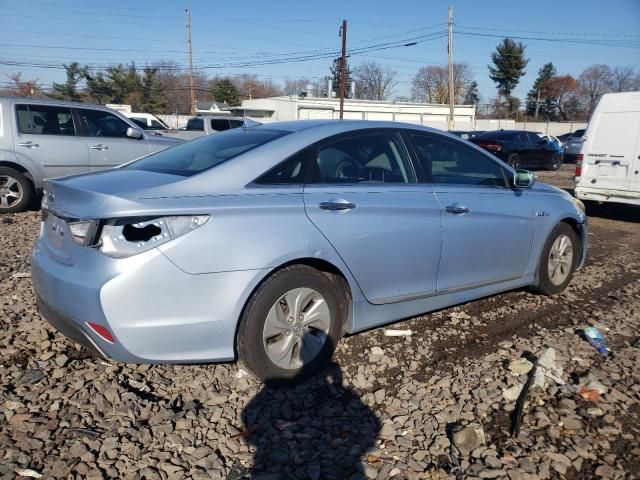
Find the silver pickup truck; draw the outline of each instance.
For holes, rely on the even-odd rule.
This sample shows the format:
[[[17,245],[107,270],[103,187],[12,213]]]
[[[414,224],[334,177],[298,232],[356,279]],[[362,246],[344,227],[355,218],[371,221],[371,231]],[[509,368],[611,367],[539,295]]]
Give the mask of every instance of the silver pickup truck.
[[[180,139],[155,136],[142,130],[134,123],[120,113],[100,105],[18,97],[0,97],[0,214],[24,211],[42,189],[44,179],[109,169],[156,151],[181,143]]]
[[[260,123],[243,117],[238,117],[215,115],[200,115],[189,119],[184,129],[161,131],[160,132],[164,136],[176,138],[184,140],[190,140],[201,136],[214,134],[223,131],[241,127],[248,128],[253,126],[260,125]]]

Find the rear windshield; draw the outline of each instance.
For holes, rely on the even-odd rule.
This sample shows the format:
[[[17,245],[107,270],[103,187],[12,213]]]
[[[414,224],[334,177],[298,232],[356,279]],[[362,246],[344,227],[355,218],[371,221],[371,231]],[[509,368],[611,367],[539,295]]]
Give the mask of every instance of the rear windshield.
[[[230,159],[257,147],[288,134],[290,132],[278,130],[233,129],[213,135],[203,137],[166,149],[133,162],[126,165],[122,169],[138,170],[177,175],[188,177],[212,168]]]

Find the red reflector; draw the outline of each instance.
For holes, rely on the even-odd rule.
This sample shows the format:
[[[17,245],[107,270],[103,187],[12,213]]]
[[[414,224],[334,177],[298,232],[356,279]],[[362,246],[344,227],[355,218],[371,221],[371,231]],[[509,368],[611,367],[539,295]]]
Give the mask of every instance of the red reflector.
[[[583,154],[578,154],[576,158],[576,165],[574,177],[579,177],[581,176],[582,168]]]
[[[93,331],[100,337],[104,340],[114,345],[115,341],[110,331],[101,325],[89,322],[86,322],[87,326]]]

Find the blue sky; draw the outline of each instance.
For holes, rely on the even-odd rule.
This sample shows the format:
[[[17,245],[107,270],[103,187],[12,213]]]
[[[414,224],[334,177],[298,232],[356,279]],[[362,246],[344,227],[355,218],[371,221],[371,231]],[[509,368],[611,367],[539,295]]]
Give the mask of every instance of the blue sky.
[[[6,82],[6,75],[22,70],[23,78],[38,78],[46,87],[53,81],[63,81],[64,73],[58,65],[74,61],[97,66],[134,60],[139,65],[158,59],[173,60],[185,68],[187,64],[184,7],[188,4],[192,12],[194,64],[209,74],[231,75],[250,73],[279,82],[286,78],[321,77],[328,73],[331,58],[316,58],[310,61],[260,65],[266,59],[286,58],[337,52],[340,46],[338,31],[342,18],[348,19],[348,49],[384,44],[397,45],[414,38],[422,40],[417,45],[361,53],[350,57],[351,67],[362,61],[375,60],[390,66],[399,73],[395,95],[409,95],[411,80],[420,66],[447,63],[446,37],[428,39],[446,29],[447,7],[453,4],[455,21],[454,60],[470,64],[484,103],[495,94],[495,86],[488,76],[489,56],[502,36],[516,35],[540,38],[571,38],[577,43],[524,40],[530,62],[515,94],[524,98],[542,64],[552,60],[560,73],[579,74],[586,66],[596,63],[640,67],[640,0],[536,0],[532,1],[476,0],[402,0],[379,2],[371,0],[269,1],[192,0],[188,2],[171,0],[112,0],[103,3],[72,0],[0,0],[0,82]],[[610,45],[580,43],[586,39],[599,40]],[[7,60],[30,65],[6,65]],[[488,36],[462,35],[464,31]],[[245,68],[239,66],[247,63],[255,64]]]

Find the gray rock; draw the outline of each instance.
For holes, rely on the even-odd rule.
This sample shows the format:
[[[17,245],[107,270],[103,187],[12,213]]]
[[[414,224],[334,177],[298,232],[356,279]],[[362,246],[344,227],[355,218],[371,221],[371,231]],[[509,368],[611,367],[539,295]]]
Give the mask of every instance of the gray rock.
[[[486,444],[486,437],[483,429],[480,424],[471,424],[467,426],[458,425],[452,428],[452,439],[453,443],[460,453],[467,455],[474,450],[481,446]]]

